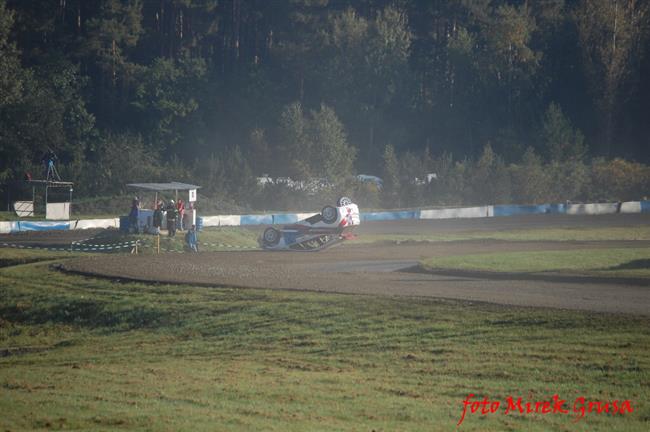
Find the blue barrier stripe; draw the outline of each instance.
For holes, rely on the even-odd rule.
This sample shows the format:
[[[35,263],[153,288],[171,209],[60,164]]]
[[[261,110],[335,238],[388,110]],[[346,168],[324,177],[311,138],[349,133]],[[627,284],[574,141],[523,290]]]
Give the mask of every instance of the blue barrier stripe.
[[[362,221],[378,221],[393,220],[410,219],[414,219],[419,218],[419,211],[400,211],[396,212],[363,212],[359,215]]]
[[[568,211],[566,204],[544,204],[540,205],[493,205],[493,216],[507,216],[533,214],[564,214]],[[239,225],[258,225],[289,224],[297,222],[303,218],[297,214],[282,214],[244,215],[229,215],[233,216],[239,216],[240,220]],[[38,221],[19,221],[10,223],[10,232],[29,231],[65,230],[72,229],[69,221],[62,222]],[[361,212],[360,217],[361,221],[379,221],[409,219],[420,219],[422,210],[418,209],[409,211]],[[640,201],[640,213],[650,213],[650,201]],[[129,222],[127,217],[120,217],[120,230],[124,230],[125,224]],[[202,229],[202,217],[197,217],[197,228]],[[465,207],[456,209],[458,210],[475,207]],[[486,215],[482,217],[490,217]]]
[[[299,214],[273,214],[272,217],[272,223],[275,224],[291,224],[299,221],[300,219],[298,215]]]
[[[650,201],[642,201],[640,202],[641,206],[641,213],[650,213]]]
[[[273,224],[273,215],[241,215],[240,220],[240,225],[268,225]]]
[[[30,222],[18,221],[18,231],[36,231],[59,230],[70,230],[70,222]]]
[[[566,213],[566,206],[563,204],[544,204],[540,205],[497,205],[493,206],[493,216],[508,216],[532,214],[546,214],[550,213],[555,214],[562,214]]]

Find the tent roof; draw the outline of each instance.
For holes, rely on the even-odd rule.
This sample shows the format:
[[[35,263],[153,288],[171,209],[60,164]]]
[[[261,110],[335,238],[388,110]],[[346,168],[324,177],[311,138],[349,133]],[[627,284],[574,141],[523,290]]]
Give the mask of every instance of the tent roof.
[[[127,186],[138,189],[155,191],[159,192],[166,191],[171,191],[186,190],[199,189],[200,186],[189,184],[177,182],[171,182],[167,183],[137,183],[127,184]]]

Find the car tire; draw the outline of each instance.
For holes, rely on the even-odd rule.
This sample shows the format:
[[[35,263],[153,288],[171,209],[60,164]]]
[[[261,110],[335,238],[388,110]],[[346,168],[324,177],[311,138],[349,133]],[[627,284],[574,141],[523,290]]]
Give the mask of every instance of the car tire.
[[[353,203],[350,197],[343,196],[337,199],[337,206],[340,207],[346,206],[351,204]]]
[[[335,223],[338,218],[338,211],[335,207],[331,206],[327,205],[329,206],[326,206],[322,209],[321,214],[322,218],[325,223],[330,224]]]
[[[281,235],[279,231],[274,228],[270,227],[266,229],[265,230],[262,237],[263,241],[264,246],[274,246],[278,244],[280,240]]]

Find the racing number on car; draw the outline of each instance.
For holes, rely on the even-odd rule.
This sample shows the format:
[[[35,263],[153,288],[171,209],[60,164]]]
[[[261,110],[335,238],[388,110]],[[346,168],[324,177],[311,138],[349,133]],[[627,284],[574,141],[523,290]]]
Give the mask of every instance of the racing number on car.
[[[347,213],[345,217],[343,218],[339,224],[340,227],[343,227],[354,224],[353,223],[352,212],[351,208],[347,208]]]
[[[352,211],[352,209],[351,208],[347,208],[346,223],[349,225],[353,224]]]

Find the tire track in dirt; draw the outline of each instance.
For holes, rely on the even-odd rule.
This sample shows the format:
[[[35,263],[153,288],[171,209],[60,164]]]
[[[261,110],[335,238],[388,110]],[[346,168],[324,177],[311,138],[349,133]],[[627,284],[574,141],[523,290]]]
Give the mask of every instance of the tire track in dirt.
[[[120,255],[86,257],[67,261],[61,265],[64,270],[105,277],[163,283],[309,291],[372,295],[432,297],[495,303],[517,306],[530,306],[650,315],[650,289],[647,285],[626,283],[622,280],[611,279],[603,281],[575,280],[493,279],[470,274],[449,275],[407,271],[408,267],[425,257],[497,252],[507,252],[538,250],[566,250],[617,247],[650,247],[650,241],[552,242],[510,242],[482,240],[439,243],[418,242],[394,244],[344,245],[319,253],[275,252],[254,251],[126,256]]]

